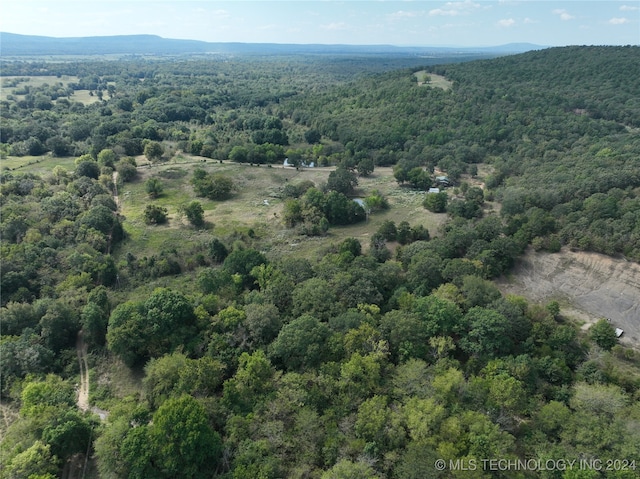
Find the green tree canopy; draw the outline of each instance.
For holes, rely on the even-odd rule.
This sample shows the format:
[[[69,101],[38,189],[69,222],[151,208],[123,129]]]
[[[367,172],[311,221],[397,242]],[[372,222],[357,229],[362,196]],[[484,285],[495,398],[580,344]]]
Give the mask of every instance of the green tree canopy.
[[[318,366],[327,356],[326,343],[330,335],[329,327],[310,315],[306,314],[285,325],[280,331],[275,341],[271,344],[270,355],[279,365],[289,370],[299,370]]]
[[[358,184],[357,176],[351,171],[345,168],[339,167],[330,173],[327,182],[328,189],[347,195],[351,195]]]
[[[181,477],[188,478],[211,477],[216,470],[222,458],[222,441],[220,435],[210,426],[204,406],[193,397],[185,395],[178,398],[170,399],[163,404],[153,416],[153,423],[150,427],[148,436],[149,446],[153,452],[153,463],[159,471],[162,477]]]
[[[615,330],[606,319],[601,319],[593,325],[589,330],[590,337],[598,346],[607,351],[611,349],[617,342]]]
[[[158,357],[171,352],[180,346],[190,349],[195,336],[196,317],[193,306],[185,296],[178,292],[165,288],[157,288],[144,303],[138,302],[126,302],[117,306],[110,315],[107,334],[108,349],[121,357],[129,366],[153,357]]]
[[[263,254],[256,250],[251,248],[246,249],[235,249],[224,259],[223,266],[224,271],[230,274],[238,274],[242,279],[242,284],[246,287],[252,286],[255,280],[251,275],[251,271],[257,266],[268,263],[267,259]]]
[[[144,154],[147,159],[152,162],[156,162],[162,159],[162,157],[164,154],[164,148],[160,142],[154,141],[149,141],[144,147]]]

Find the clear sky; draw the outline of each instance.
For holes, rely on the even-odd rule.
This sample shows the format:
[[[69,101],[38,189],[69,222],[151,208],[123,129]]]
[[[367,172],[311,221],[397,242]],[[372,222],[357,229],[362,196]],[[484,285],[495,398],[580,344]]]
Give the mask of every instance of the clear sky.
[[[548,46],[583,45],[640,45],[640,0],[607,1],[501,0],[424,1],[345,0],[341,1],[292,0],[288,1],[132,0],[1,0],[0,5],[0,30],[5,32],[60,37],[69,37],[138,34],[155,34],[166,38],[189,39],[219,42],[358,44],[387,44],[405,46],[491,46],[517,42],[526,42]]]

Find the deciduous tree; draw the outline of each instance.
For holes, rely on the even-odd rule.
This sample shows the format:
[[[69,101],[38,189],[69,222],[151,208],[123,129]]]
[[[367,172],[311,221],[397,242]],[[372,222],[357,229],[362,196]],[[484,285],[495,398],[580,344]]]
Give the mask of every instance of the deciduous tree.
[[[222,441],[219,434],[213,430],[208,421],[205,408],[193,397],[185,395],[178,398],[170,399],[163,404],[153,416],[153,423],[149,428],[148,438],[150,447],[153,452],[153,463],[158,469],[163,477],[181,477],[193,479],[203,477],[212,476],[216,470],[222,458]]]
[[[616,345],[617,341],[615,330],[606,319],[601,319],[589,328],[590,337],[598,346],[607,351],[611,350],[612,347]]]
[[[144,147],[144,154],[146,158],[150,161],[154,163],[160,161],[165,153],[164,148],[162,144],[156,141],[148,141]]]
[[[340,167],[330,173],[327,182],[328,189],[347,195],[351,195],[358,184],[357,176],[349,170]]]
[[[272,358],[285,368],[289,370],[297,370],[316,367],[327,357],[326,342],[330,335],[330,330],[326,324],[309,315],[305,314],[285,325],[280,331],[277,338],[271,345],[270,353]]]

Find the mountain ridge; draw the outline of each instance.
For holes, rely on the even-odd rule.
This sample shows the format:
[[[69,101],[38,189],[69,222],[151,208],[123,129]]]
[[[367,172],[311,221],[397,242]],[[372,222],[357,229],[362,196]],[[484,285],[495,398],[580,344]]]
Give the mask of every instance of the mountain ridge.
[[[140,54],[156,54],[160,55],[209,53],[230,54],[289,54],[293,53],[322,54],[330,53],[339,54],[371,54],[390,53],[410,55],[441,53],[468,53],[488,54],[521,53],[532,50],[542,49],[547,47],[526,43],[514,43],[492,47],[399,46],[385,44],[371,45],[339,44],[317,44],[220,42],[208,42],[197,40],[171,39],[149,34],[79,37],[51,37],[0,32],[0,55],[6,56],[69,55]]]

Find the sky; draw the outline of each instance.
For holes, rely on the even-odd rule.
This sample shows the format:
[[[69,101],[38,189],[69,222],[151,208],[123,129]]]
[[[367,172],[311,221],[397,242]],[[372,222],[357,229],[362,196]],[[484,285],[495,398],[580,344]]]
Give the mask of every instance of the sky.
[[[330,44],[421,46],[492,46],[523,42],[546,46],[587,45],[640,45],[640,0],[571,1],[537,0],[388,1],[384,0],[291,0],[287,1],[257,0],[216,1],[206,0],[1,0],[0,5],[0,31],[20,34],[67,37],[143,34],[154,34],[166,38],[200,40],[214,42]]]

